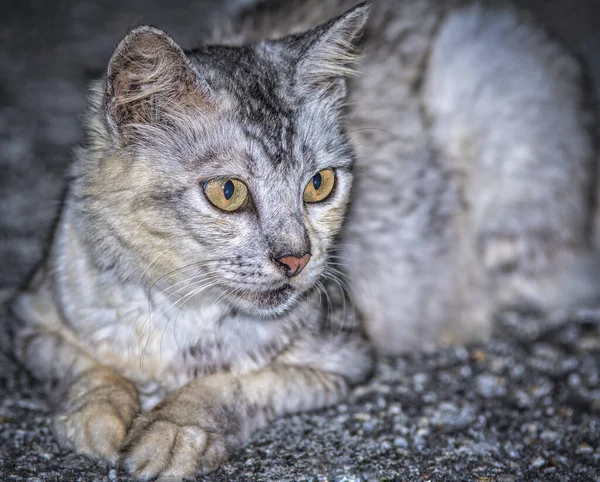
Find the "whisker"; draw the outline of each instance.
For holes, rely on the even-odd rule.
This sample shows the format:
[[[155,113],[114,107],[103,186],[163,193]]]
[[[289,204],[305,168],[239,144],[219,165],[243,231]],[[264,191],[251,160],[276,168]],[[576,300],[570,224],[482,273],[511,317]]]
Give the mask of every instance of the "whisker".
[[[163,281],[172,277],[181,272],[189,269],[202,267],[209,263],[217,263],[227,261],[226,259],[221,259],[217,258],[213,259],[204,260],[188,264],[188,265],[178,268],[167,273],[161,276],[152,283],[149,289],[149,294],[150,294],[155,285]]]
[[[151,261],[143,272],[138,280],[138,283],[140,283],[152,265],[162,256],[170,249],[166,248],[160,253]]]
[[[220,274],[216,271],[209,271],[211,272],[202,273],[198,275],[188,278],[176,283],[170,285],[153,296],[149,301],[154,301],[157,297],[178,286],[183,284],[188,283],[188,285],[178,289],[167,295],[168,298],[174,295],[187,288],[191,282],[197,282],[212,276],[217,276]]]
[[[321,281],[317,280],[316,282],[316,286],[320,287],[322,290],[325,296],[326,301],[328,306],[327,315],[326,321],[330,319],[331,314],[333,311],[333,305],[328,292],[326,288]]]
[[[152,307],[151,303],[149,301],[149,314],[142,326],[142,330],[138,338],[138,345],[140,339],[144,333],[144,328],[147,322],[150,321],[150,328],[140,358],[140,368],[142,368],[144,355],[151,340],[154,329],[154,325],[153,320],[159,319],[163,315],[172,308],[183,302],[183,303],[192,296],[202,291],[203,286],[207,288],[216,284],[216,281],[206,285],[201,286],[200,289],[195,290],[172,303],[160,312],[157,316],[153,318]],[[193,284],[190,281],[188,285],[177,290],[177,292],[187,288]],[[204,279],[195,281],[194,283],[204,283],[208,278],[202,278]],[[163,332],[163,334],[170,322],[168,319]],[[159,352],[162,348],[162,335],[161,337],[161,343],[159,347]],[[166,298],[169,298],[177,293],[172,293]]]
[[[348,297],[351,302],[352,300],[352,296],[349,285],[342,279],[333,273],[327,271],[322,275],[326,278],[334,282],[337,286],[339,290],[342,301],[342,316],[340,321],[339,328],[338,337],[342,332],[345,324],[347,320],[347,313],[346,298]]]
[[[403,138],[393,133],[381,128],[375,127],[363,127],[355,129],[348,131],[349,136],[350,135],[354,133],[372,130],[387,134],[404,143],[412,141],[414,139],[411,137],[405,137]]]
[[[183,283],[188,283],[187,286],[178,289],[174,292],[167,295],[167,300],[181,291],[186,289],[194,283],[198,283],[203,281],[210,280],[212,276],[215,276],[215,273],[206,273],[202,279],[196,279],[195,281],[191,279],[184,280]],[[138,345],[140,339],[143,335],[145,326],[148,321],[151,320],[153,310],[152,309],[152,303],[156,298],[158,296],[166,290],[164,290],[159,293],[153,297],[148,300],[148,315],[143,324],[141,328],[140,334],[138,337]],[[158,316],[159,317],[170,308],[168,308],[162,311]],[[151,327],[150,334],[152,330]]]
[[[218,284],[218,281],[214,281],[214,282],[201,286],[197,289],[187,294],[179,300],[178,300],[168,307],[167,310],[172,308],[180,304],[178,312],[173,321],[173,329],[175,334],[175,325],[181,311],[186,302],[201,292],[205,290]],[[159,355],[162,360],[162,348],[163,344],[164,336],[168,327],[171,322],[170,318],[166,323],[162,332],[160,341],[159,346]],[[176,337],[174,333],[174,339],[177,347],[181,352],[181,348],[177,342]]]
[[[224,300],[229,301],[233,299],[230,295],[234,293],[236,289],[232,288],[227,291],[223,293],[214,300],[209,307],[210,308]],[[175,326],[178,318],[185,304],[190,298],[189,298],[183,303],[182,303],[175,318],[174,323],[173,329],[175,330]],[[239,283],[247,279],[247,278],[254,277],[257,273],[248,273],[237,280]],[[202,325],[198,324],[190,336],[188,342],[192,341],[197,329]],[[229,303],[227,306],[227,313],[231,312],[232,307]],[[178,350],[182,353],[183,349],[176,341]],[[216,284],[220,284],[217,282],[212,284],[213,287],[215,283]]]

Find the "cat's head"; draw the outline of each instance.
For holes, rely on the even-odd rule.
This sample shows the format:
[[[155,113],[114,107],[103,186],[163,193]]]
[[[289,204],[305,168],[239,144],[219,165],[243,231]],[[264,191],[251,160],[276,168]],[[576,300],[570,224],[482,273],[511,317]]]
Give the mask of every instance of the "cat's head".
[[[315,284],[325,269],[327,254],[342,223],[351,188],[353,153],[343,129],[342,111],[346,96],[345,79],[355,55],[355,45],[368,14],[368,5],[362,4],[336,19],[303,34],[241,47],[205,46],[186,54],[166,33],[151,27],[137,27],[121,41],[110,61],[106,78],[91,110],[89,142],[76,167],[75,196],[84,215],[84,233],[99,265],[115,267],[124,278],[145,277],[150,283],[160,278],[168,291],[188,294],[211,291],[240,311],[266,317],[281,313]]]

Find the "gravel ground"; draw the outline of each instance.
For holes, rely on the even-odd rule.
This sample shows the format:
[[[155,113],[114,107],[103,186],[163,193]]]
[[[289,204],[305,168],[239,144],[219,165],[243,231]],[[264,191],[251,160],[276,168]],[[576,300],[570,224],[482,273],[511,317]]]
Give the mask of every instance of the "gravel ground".
[[[381,360],[370,384],[357,388],[346,403],[326,410],[280,419],[261,432],[227,464],[204,481],[266,480],[271,481],[377,481],[392,480],[415,481],[600,481],[600,312],[581,312],[574,319],[549,322],[532,316],[505,314],[493,342],[476,347],[447,349],[436,353]],[[127,481],[119,472],[60,449],[51,433],[48,407],[25,374],[18,370],[10,360],[1,358],[0,391],[5,394],[0,404],[0,472],[6,481]]]
[[[494,339],[485,345],[381,360],[371,383],[358,388],[346,403],[330,409],[281,419],[260,433],[223,468],[203,480],[338,481],[370,480],[443,481],[465,480],[486,481],[600,481],[600,312],[580,310],[576,315],[544,319],[525,314],[506,314],[500,318]],[[83,110],[86,82],[100,74],[114,45],[129,26],[149,22],[169,30],[185,46],[192,46],[200,31],[235,3],[204,0],[165,2],[150,0],[92,2],[69,0],[42,3],[31,0],[4,3],[0,25],[0,302],[6,299],[39,259],[60,199],[70,147],[80,139],[79,116]],[[36,386],[7,354],[11,344],[3,330],[5,315],[0,309],[0,481],[127,481],[118,471],[61,450],[52,436],[48,408]],[[600,19],[595,0],[531,0],[527,4],[538,8],[557,34],[588,63],[596,86],[600,85]]]

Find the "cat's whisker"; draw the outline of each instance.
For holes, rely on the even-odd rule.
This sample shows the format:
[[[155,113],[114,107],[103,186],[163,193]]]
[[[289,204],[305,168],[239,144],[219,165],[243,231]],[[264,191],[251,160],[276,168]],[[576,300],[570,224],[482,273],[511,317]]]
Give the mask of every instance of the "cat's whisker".
[[[158,254],[148,265],[139,277],[138,282],[139,283],[141,282],[148,271],[155,262],[169,250],[169,248],[166,248]]]
[[[150,321],[150,327],[145,344],[140,357],[140,367],[142,367],[143,359],[144,354],[151,340],[154,327],[153,321],[158,319],[169,310],[179,303],[184,302],[192,295],[192,296],[198,293],[193,291],[192,293],[188,293],[178,300],[168,306],[153,318],[152,307],[150,302],[149,305],[149,312],[148,316],[144,322],[140,335],[138,337],[138,345],[141,338],[144,334],[144,328],[147,322]],[[178,290],[179,291],[186,289],[194,283],[203,283],[208,280],[205,278],[198,280]],[[214,282],[207,287],[217,284]],[[168,319],[165,328],[165,330],[169,323]],[[176,293],[173,293],[166,298],[168,298]],[[162,337],[161,339],[161,348],[162,346]]]
[[[348,249],[358,249],[359,247],[358,245],[350,243],[340,243],[335,246],[329,249],[328,253],[333,255],[342,256],[339,252],[344,252]]]
[[[167,295],[166,298],[169,299],[178,293],[182,291],[187,289],[195,284],[203,283],[207,281],[212,282],[219,279],[218,273],[206,273],[201,276],[194,277],[183,281],[189,284],[179,288],[174,292]],[[182,299],[187,297],[190,293],[186,293],[181,299],[174,302],[158,314],[159,318],[161,316]]]
[[[131,327],[127,343],[127,361],[132,358],[131,357],[131,348],[132,340],[138,322],[142,316],[141,312],[136,318],[134,322]],[[139,336],[137,339],[139,340]],[[124,363],[122,364],[125,364],[125,360]]]
[[[231,289],[218,296],[208,308],[214,307],[213,306],[235,292],[235,290]],[[181,305],[179,310],[174,320],[174,331],[175,329],[175,324],[182,309],[184,305],[191,297],[188,296],[185,300]],[[188,341],[190,342],[194,339],[196,330],[200,327],[199,323],[198,325],[191,334]],[[178,344],[176,340],[175,341],[176,345],[179,351],[183,353],[183,347]],[[161,336],[161,347],[159,353],[161,352],[162,348],[162,337],[164,337],[166,326]],[[216,285],[220,283],[216,282],[211,285],[206,288]],[[194,296],[203,290],[200,290],[192,294]],[[228,309],[232,308],[228,304]]]
[[[209,308],[224,300],[228,301],[232,299],[230,295],[236,291],[234,289],[230,289],[213,301]],[[194,329],[190,335],[188,341],[189,343],[194,338],[197,331],[201,325],[199,323]],[[238,281],[243,281],[248,278],[255,276],[253,272],[245,275],[238,279]],[[175,319],[174,323],[176,323],[180,313],[185,303],[180,306],[180,307]],[[224,316],[231,311],[232,307],[231,303],[227,303],[227,310]],[[181,353],[183,350],[182,346],[177,345],[177,346]],[[219,284],[218,282],[214,284]]]
[[[333,311],[333,304],[326,288],[321,281],[316,281],[316,285],[322,289],[324,295],[327,303],[328,308],[327,313],[327,319],[328,321]]]
[[[315,286],[316,289],[315,290],[317,293],[319,297],[318,300],[318,305],[321,306],[322,300],[322,295],[320,290],[318,286]]]
[[[222,294],[213,301],[209,308],[211,308],[217,304],[224,299],[225,299],[228,294],[232,294],[235,290],[231,289]],[[179,310],[174,320],[174,331],[175,329],[175,325],[180,314],[185,304],[185,302],[179,307]],[[184,350],[176,341],[176,345],[180,352]],[[194,329],[193,333],[194,335],[200,325],[199,323],[195,329]],[[218,280],[211,285],[212,286],[220,284]],[[231,305],[227,305],[228,312],[231,308]],[[190,297],[185,301],[189,301]],[[191,341],[191,336],[190,339]]]
[[[352,302],[352,294],[349,286],[342,278],[335,275],[335,273],[329,272],[326,271],[323,275],[326,279],[333,281],[337,286],[340,291],[340,294],[342,302],[342,316],[340,321],[338,337],[342,331],[347,320],[347,314],[346,297]]]
[[[131,236],[132,234],[132,237],[137,235],[137,234],[140,229],[146,222],[147,221],[143,220],[138,223],[138,224],[133,230]]]
[[[387,130],[377,127],[362,127],[354,129],[347,131],[349,135],[359,132],[367,131],[371,130],[376,131],[387,134],[393,137],[397,140],[404,143],[408,142],[413,141],[413,137],[402,137]]]
[[[333,333],[333,323],[332,325],[334,309],[333,304],[331,299],[330,292],[326,286],[320,281],[319,281],[317,286],[324,295],[327,304],[326,317],[324,321],[324,326],[331,330],[332,335]]]
[[[230,295],[232,295],[236,290],[232,288],[223,293],[213,301],[209,307],[209,309],[213,307],[223,300],[224,297],[229,294]]]
[[[170,285],[164,289],[160,291],[150,298],[150,302],[154,301],[158,297],[163,294],[172,289],[183,284],[188,283],[188,285],[181,287],[174,291],[166,295],[168,298],[176,294],[185,289],[189,286],[189,283],[195,282],[215,276],[218,277],[219,273],[216,271],[208,271],[210,272],[201,273],[199,274]]]
[[[171,309],[181,304],[182,306],[190,299],[195,296],[199,293],[219,283],[213,279],[209,280],[209,284],[203,284],[208,280],[204,279],[193,282],[194,284],[203,283],[201,286],[188,293],[181,298],[172,303],[166,308],[158,314],[159,315],[153,319],[158,319],[164,314]],[[159,354],[162,358],[162,341],[166,330],[171,321],[172,320],[168,319],[163,330],[159,347]],[[145,350],[149,342],[151,337],[151,333],[150,333],[145,345],[144,350]],[[184,289],[188,288],[191,284],[183,288]]]
[[[328,260],[327,261],[327,265],[334,265],[338,266],[347,267],[352,261],[349,257],[341,256],[330,256]]]
[[[174,285],[169,286],[157,294],[152,297],[152,291],[155,285],[160,281],[168,278],[174,276],[175,273],[180,273],[185,270],[192,268],[197,268],[200,266],[205,265],[214,260],[204,261],[190,264],[172,271],[161,277],[153,283],[150,287],[148,291],[148,295],[149,299],[148,304],[148,313],[150,318],[152,311],[152,302],[155,298],[169,289],[171,289]],[[187,287],[183,287],[182,289],[179,289],[174,292],[167,295],[167,299],[179,292],[183,289],[187,289]],[[177,283],[176,285],[183,283],[190,282],[190,278]],[[218,274],[215,272],[209,272],[205,275]],[[142,334],[146,322],[147,319],[142,327]]]
[[[177,342],[175,329],[177,319],[185,303],[197,295],[201,292],[214,286],[218,284],[218,281],[214,281],[214,282],[201,286],[197,289],[186,295],[172,304],[169,309],[174,307],[179,304],[180,304],[179,310],[173,321],[173,333],[175,344],[180,351],[181,349]],[[171,322],[170,318],[166,323],[161,335],[159,346],[159,357],[162,361],[162,348],[163,344],[164,336],[168,327]]]
[[[161,276],[157,279],[150,285],[148,293],[150,295],[155,285],[180,273],[183,271],[194,268],[199,268],[209,264],[210,263],[217,263],[222,262],[225,260],[217,258],[218,259],[213,259],[203,260],[188,264],[182,267],[173,270]]]
[[[343,268],[343,267],[347,266],[347,263],[343,263],[332,261],[328,261],[328,266],[338,266]]]
[[[337,286],[340,291],[341,295],[342,303],[342,314],[341,319],[339,324],[340,328],[340,333],[346,320],[346,298],[343,286],[340,283],[335,277],[329,274],[324,274],[325,278],[332,280]],[[339,337],[339,332],[338,335]]]

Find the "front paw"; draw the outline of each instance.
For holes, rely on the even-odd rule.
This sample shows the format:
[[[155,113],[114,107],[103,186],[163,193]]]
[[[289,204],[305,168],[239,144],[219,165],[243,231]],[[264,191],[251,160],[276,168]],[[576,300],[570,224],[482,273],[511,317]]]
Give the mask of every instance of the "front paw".
[[[78,399],[72,399],[65,410],[57,415],[54,420],[54,429],[61,445],[93,458],[105,460],[113,464],[117,462],[119,451],[126,434],[127,430],[139,408],[136,397],[132,395],[130,390],[123,390],[118,387],[102,387]]]
[[[193,477],[198,469],[205,473],[209,473],[215,470],[228,458],[229,450],[225,437],[218,433],[206,430],[196,424],[185,424],[179,423],[160,411],[153,411],[137,417],[125,440],[121,453],[121,464],[131,475],[139,479],[148,480],[156,476],[167,477]]]

